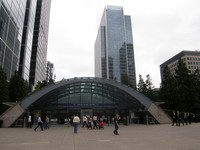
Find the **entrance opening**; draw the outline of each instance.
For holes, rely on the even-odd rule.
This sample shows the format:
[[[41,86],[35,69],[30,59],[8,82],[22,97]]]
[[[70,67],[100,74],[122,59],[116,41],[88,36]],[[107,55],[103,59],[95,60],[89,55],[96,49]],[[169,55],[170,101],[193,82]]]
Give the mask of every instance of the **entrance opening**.
[[[81,123],[83,121],[83,117],[84,115],[89,116],[93,116],[93,110],[91,109],[81,109],[81,115],[80,113],[81,117],[80,115],[81,119]]]

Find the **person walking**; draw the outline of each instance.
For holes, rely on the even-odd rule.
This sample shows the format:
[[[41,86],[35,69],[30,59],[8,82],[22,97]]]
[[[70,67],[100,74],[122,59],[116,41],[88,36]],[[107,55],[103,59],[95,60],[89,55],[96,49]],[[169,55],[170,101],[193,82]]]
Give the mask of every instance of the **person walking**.
[[[28,128],[32,128],[32,118],[30,114],[28,117]]]
[[[179,111],[177,111],[177,123],[179,127],[181,122],[184,127],[184,123],[183,119],[182,114],[181,115]]]
[[[43,123],[40,116],[39,116],[37,120],[38,124],[34,130],[35,132],[40,125],[41,131],[43,131]]]
[[[185,111],[183,115],[183,120],[186,125],[188,125],[187,114]]]
[[[87,118],[85,114],[83,117],[83,123],[82,127],[84,128],[84,126],[88,127]]]
[[[93,121],[91,116],[88,116],[88,129],[91,129],[92,130],[93,125]]]
[[[115,135],[119,135],[118,131],[119,127],[118,121],[120,118],[119,114],[117,112],[114,118],[114,124],[115,128],[113,132]]]
[[[45,121],[45,128],[48,129],[49,129],[49,120],[48,116],[46,116]]]
[[[98,129],[97,122],[97,116],[95,114],[93,117],[93,129]]]
[[[78,115],[75,115],[73,119],[74,133],[76,134],[78,129],[78,125],[80,122],[80,117],[79,119]]]
[[[172,113],[172,125],[173,127],[176,123],[177,126],[177,114],[174,110]]]

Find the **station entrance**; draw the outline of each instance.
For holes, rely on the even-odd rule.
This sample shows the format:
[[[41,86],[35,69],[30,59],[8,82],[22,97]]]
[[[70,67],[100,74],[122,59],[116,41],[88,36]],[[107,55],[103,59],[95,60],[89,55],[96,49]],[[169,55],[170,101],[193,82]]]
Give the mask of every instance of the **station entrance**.
[[[47,86],[36,92],[32,93],[17,104],[5,114],[1,118],[6,124],[4,122],[3,126],[8,127],[15,126],[18,121],[28,114],[32,114],[33,116],[34,123],[36,123],[36,119],[38,115],[42,116],[44,115],[48,115],[50,119],[51,123],[64,124],[70,118],[76,114],[80,116],[81,120],[84,114],[89,115],[95,115],[99,117],[104,117],[108,120],[112,121],[112,116],[113,118],[116,112],[120,114],[122,118],[127,118],[131,119],[138,116],[138,114],[145,112],[159,123],[168,123],[172,121],[167,114],[159,107],[155,104],[148,98],[143,95],[132,88],[117,82],[117,81],[98,78],[86,77],[88,78],[81,78],[65,79],[55,83]]]

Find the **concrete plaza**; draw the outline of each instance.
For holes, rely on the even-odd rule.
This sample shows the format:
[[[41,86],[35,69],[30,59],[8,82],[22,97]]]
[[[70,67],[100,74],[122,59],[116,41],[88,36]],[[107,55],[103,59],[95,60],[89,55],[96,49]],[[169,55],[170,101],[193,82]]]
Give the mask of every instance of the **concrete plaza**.
[[[0,150],[200,150],[200,123],[194,123],[187,126],[182,126],[178,127],[169,125],[171,124],[157,125],[132,125],[128,126],[120,125],[119,130],[119,135],[114,135],[112,131],[113,131],[113,125],[109,126],[105,126],[105,129],[98,129],[92,130],[84,128],[79,127],[77,135],[73,133],[73,128],[66,125],[52,125],[49,130],[41,131],[39,127],[36,131],[32,130],[35,128],[30,129],[26,128],[0,128]]]

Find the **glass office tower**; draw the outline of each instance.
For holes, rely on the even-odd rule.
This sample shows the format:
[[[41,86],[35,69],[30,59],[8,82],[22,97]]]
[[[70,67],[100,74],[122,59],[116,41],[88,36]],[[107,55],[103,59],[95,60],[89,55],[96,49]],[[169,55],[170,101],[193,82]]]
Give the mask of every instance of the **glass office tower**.
[[[33,0],[27,0],[26,6],[25,17],[23,30],[22,39],[21,50],[19,64],[19,70],[18,70],[21,77],[26,80],[29,81],[30,67],[31,60],[32,44],[33,40],[34,24],[35,20],[36,4],[37,1]]]
[[[46,80],[46,62],[47,52],[48,34],[49,26],[50,10],[51,0],[0,0],[0,67],[2,67],[7,76],[8,80],[13,75],[15,71],[18,71],[21,77],[30,82],[28,83],[33,86],[39,81]]]
[[[42,81],[46,79],[46,72],[47,52],[48,38],[49,24],[50,14],[51,0],[37,0],[36,12],[34,28],[33,40],[32,47],[31,60],[30,71],[29,84],[34,86],[38,81]]]
[[[136,87],[136,81],[135,64],[134,55],[133,42],[132,33],[131,18],[132,17],[125,15],[124,16],[123,7],[117,6],[106,6],[101,21],[98,31],[98,32],[95,44],[95,77],[99,77],[116,80],[120,82],[123,82],[123,80],[127,80],[134,86],[132,87]]]
[[[18,65],[20,54],[20,52],[22,40],[23,27],[24,23],[24,19],[26,8],[26,6],[27,0],[0,0],[0,67],[2,67],[7,76],[8,80],[10,78],[18,68],[19,64]]]

